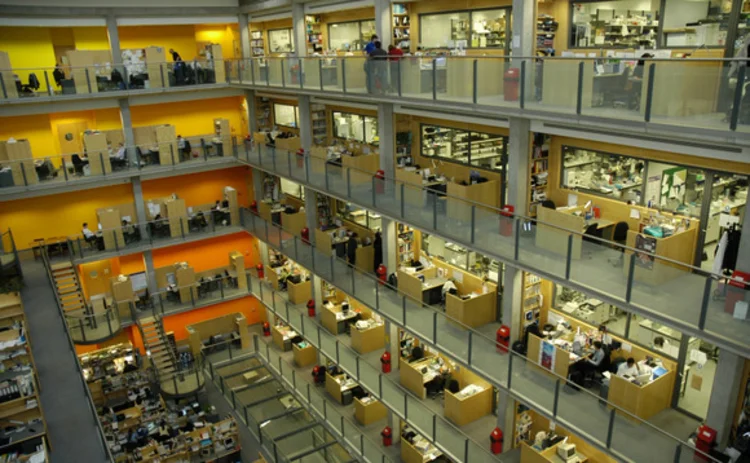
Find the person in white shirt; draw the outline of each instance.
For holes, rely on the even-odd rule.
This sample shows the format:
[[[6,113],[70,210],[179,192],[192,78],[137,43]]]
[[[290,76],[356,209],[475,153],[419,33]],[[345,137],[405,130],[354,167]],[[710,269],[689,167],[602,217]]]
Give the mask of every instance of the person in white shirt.
[[[88,224],[83,222],[82,227],[82,232],[86,240],[90,240],[95,238],[95,234],[88,228]]]
[[[446,281],[442,287],[442,298],[444,302],[446,299],[446,294],[450,293],[453,294],[457,294],[457,288],[453,280],[450,279]]]
[[[121,143],[120,142],[118,149],[118,150],[115,156],[115,159],[122,161],[126,160],[126,150],[123,144]]]
[[[635,361],[631,356],[627,361],[621,364],[618,368],[617,372],[617,376],[623,377],[627,376],[632,377],[638,377],[641,373],[641,369]]]

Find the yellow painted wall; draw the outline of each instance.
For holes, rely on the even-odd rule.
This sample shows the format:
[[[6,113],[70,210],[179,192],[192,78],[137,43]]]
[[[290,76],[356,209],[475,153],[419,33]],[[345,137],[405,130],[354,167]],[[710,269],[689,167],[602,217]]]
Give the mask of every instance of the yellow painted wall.
[[[122,127],[118,108],[109,108],[97,110],[60,113],[54,113],[47,115],[37,115],[10,117],[0,117],[0,140],[6,140],[12,137],[18,139],[28,139],[31,145],[33,157],[39,158],[57,155],[61,152],[59,144],[58,127],[64,124],[82,121],[87,123],[89,129],[106,130],[118,129]]]
[[[195,31],[193,25],[172,25],[170,26],[123,26],[118,28],[121,49],[126,49],[145,48],[151,46],[160,46],[165,48],[166,58],[169,63],[173,60],[168,53],[168,49],[172,48],[179,53],[183,60],[187,61],[196,57],[196,48]]]
[[[0,215],[3,219],[3,226],[9,226],[12,230],[18,249],[26,249],[34,239],[64,236],[81,236],[82,222],[88,222],[91,229],[96,229],[97,220],[96,209],[128,202],[132,202],[133,195],[131,185],[125,184],[90,190],[58,194],[12,201],[0,202]]]
[[[213,43],[219,43],[222,48],[222,54],[224,59],[228,59],[239,58],[237,51],[241,52],[239,32],[236,24],[232,25],[195,25],[195,37],[196,43],[208,42]],[[237,50],[236,47],[240,48]]]
[[[71,28],[74,39],[75,48],[78,50],[108,50],[110,49],[107,31],[106,27],[76,27]]]
[[[238,203],[245,207],[249,206],[249,194],[247,190],[248,178],[252,175],[249,167],[235,167],[233,168],[146,181],[142,183],[144,200],[148,200],[166,197],[174,193],[184,200],[187,206],[213,203],[217,200],[223,199],[223,187],[232,186],[238,193]]]
[[[111,293],[111,287],[109,282],[110,278],[118,274],[114,268],[112,260],[102,260],[94,262],[78,265],[78,270],[84,297],[88,300],[94,295]]]
[[[40,90],[46,90],[44,75],[45,68],[51,72],[55,65],[55,57],[50,28],[26,27],[0,27],[0,50],[7,52],[12,67],[23,83],[28,83],[29,73],[35,73],[41,84]]]
[[[242,105],[244,101],[244,97],[228,97],[217,99],[177,102],[166,104],[139,106],[132,106],[130,111],[134,127],[163,124],[171,124],[175,126],[177,134],[185,137],[192,136],[206,135],[214,132],[213,122],[214,118],[225,118],[229,120],[232,134],[236,136],[242,136],[246,134]]]

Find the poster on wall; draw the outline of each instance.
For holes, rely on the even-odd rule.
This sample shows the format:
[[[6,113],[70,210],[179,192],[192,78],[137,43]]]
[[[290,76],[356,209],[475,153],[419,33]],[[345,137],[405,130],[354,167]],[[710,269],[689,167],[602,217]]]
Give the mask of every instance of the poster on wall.
[[[542,341],[542,342],[539,354],[539,364],[543,367],[551,371],[554,371],[555,363],[555,349],[554,344],[546,341]]]
[[[640,234],[637,234],[635,242],[635,247],[637,251],[636,260],[636,265],[649,270],[653,269],[654,256],[653,255],[656,251],[656,238]]]

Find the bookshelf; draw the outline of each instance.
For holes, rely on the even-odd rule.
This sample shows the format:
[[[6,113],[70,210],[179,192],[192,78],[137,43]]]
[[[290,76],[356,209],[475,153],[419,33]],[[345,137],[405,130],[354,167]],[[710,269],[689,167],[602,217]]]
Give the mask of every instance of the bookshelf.
[[[535,218],[537,208],[543,201],[547,199],[547,195],[549,160],[549,148],[551,139],[549,135],[538,133],[533,136],[533,140],[531,159],[529,165],[529,200],[528,215]]]
[[[268,98],[263,97],[261,98],[256,98],[256,116],[258,129],[271,129],[271,104]]]
[[[410,18],[407,4],[402,3],[392,4],[392,15],[393,45],[403,50],[409,50],[410,46],[410,28],[411,30]]]
[[[319,104],[313,104],[311,107],[311,114],[313,137],[313,144],[320,146],[327,146],[327,120],[326,116],[325,105]]]
[[[531,324],[539,319],[541,309],[544,298],[542,292],[542,284],[543,280],[537,275],[526,272],[523,273],[523,294],[522,311],[521,315],[522,319],[522,325],[524,329]]]
[[[321,29],[321,21],[320,16],[310,15],[306,15],[305,18],[306,33],[307,53],[311,55],[316,52],[322,52],[323,46],[323,41]]]
[[[417,255],[414,248],[415,244],[414,239],[414,230],[410,227],[404,224],[399,224],[398,227],[397,243],[398,255],[398,260],[399,264],[410,263]]]
[[[532,418],[528,408],[519,402],[515,402],[516,408],[514,430],[513,448],[519,447],[522,442],[530,440],[530,433],[532,425]]]
[[[263,31],[251,31],[250,44],[253,57],[261,57],[265,56],[265,49],[263,35]]]
[[[552,15],[546,14],[539,14],[537,19],[536,32],[536,43],[537,49],[542,50],[553,48],[554,50],[554,41],[558,27],[558,23]]]
[[[40,389],[37,372],[31,349],[29,336],[26,330],[26,322],[23,304],[19,293],[0,294],[0,357],[3,367],[0,373],[0,419],[4,423],[0,433],[0,463],[31,460],[41,462],[48,461],[46,436],[47,430],[39,395]]]

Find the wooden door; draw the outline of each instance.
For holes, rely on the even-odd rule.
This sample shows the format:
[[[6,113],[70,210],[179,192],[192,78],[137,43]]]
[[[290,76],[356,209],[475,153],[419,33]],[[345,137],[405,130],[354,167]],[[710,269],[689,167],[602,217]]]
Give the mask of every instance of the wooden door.
[[[79,121],[65,124],[59,124],[57,127],[58,135],[58,139],[60,146],[60,153],[64,155],[77,154],[83,155],[83,146],[82,133],[88,129],[88,121]]]

